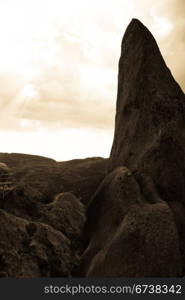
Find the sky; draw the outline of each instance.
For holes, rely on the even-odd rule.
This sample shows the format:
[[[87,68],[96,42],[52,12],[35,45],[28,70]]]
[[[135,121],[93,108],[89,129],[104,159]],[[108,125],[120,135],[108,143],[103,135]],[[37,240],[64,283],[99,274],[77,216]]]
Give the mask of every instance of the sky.
[[[165,60],[175,78],[184,90],[185,86],[185,0],[58,0],[0,0],[0,137],[1,141],[0,152],[14,152],[43,155],[60,161],[76,158],[83,158],[93,156],[109,157],[113,136],[116,101],[118,64],[121,41],[126,28],[132,18],[138,18],[148,27],[155,37]]]

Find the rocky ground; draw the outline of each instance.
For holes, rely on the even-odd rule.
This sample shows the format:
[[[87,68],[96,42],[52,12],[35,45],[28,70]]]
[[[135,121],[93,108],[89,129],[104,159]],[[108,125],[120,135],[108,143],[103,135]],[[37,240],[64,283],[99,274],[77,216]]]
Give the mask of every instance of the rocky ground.
[[[140,21],[133,19],[129,25],[123,38],[119,64],[118,87],[114,141],[109,159],[97,158],[59,162],[41,157],[16,154],[0,154],[0,161],[8,166],[0,168],[2,173],[11,173],[12,182],[5,192],[1,186],[0,207],[0,276],[5,277],[58,277],[67,276],[106,277],[178,277],[185,276],[185,95],[172,76],[163,59],[154,37]]]
[[[13,174],[12,179],[12,187],[4,190],[0,188],[0,276],[5,277],[54,277],[71,276],[75,273],[80,261],[80,257],[84,248],[84,244],[82,234],[86,218],[86,207],[97,187],[106,174],[107,168],[107,160],[102,158],[89,158],[82,160],[74,160],[66,162],[57,162],[51,159],[37,156],[18,154],[8,154],[0,153],[0,161],[6,165]],[[0,165],[0,177],[8,170],[3,170]]]

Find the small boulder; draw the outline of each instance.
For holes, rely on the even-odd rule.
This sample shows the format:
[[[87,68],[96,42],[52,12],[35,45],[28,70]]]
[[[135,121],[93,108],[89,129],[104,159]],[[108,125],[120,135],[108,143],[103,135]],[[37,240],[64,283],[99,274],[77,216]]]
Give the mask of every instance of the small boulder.
[[[58,230],[67,236],[71,242],[74,248],[78,248],[82,237],[82,233],[85,222],[85,209],[83,204],[79,201],[77,197],[71,193],[62,193],[58,194],[50,204],[46,205],[41,221],[52,226],[54,228]]]

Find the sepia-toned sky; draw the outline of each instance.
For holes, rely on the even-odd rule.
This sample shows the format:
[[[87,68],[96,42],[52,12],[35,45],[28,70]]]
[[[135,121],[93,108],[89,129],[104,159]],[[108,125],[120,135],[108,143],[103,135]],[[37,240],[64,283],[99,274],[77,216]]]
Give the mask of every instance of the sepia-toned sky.
[[[1,141],[0,152],[13,152],[37,154],[60,160],[92,156],[108,156],[110,151],[113,137],[116,98],[118,63],[120,52],[121,39],[128,24],[132,18],[138,18],[151,30],[157,41],[163,55],[175,78],[184,90],[185,86],[185,0],[58,0],[0,0],[0,137]]]

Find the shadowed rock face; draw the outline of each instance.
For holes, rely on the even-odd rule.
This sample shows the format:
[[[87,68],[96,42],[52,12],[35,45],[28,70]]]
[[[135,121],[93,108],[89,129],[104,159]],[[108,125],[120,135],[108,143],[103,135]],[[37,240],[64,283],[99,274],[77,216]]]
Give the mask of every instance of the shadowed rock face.
[[[40,220],[42,222],[50,225],[57,230],[61,231],[71,242],[71,247],[72,245],[73,250],[80,252],[80,244],[82,241],[82,233],[85,221],[85,211],[84,206],[77,197],[76,197],[71,193],[60,193],[55,197],[54,201],[46,205],[43,212],[43,215]]]
[[[181,256],[179,250],[179,239],[177,230],[173,215],[169,207],[165,201],[161,200],[155,189],[151,179],[142,174],[132,174],[126,167],[120,167],[116,169],[105,178],[95,196],[88,210],[86,230],[86,236],[89,241],[88,247],[84,253],[82,259],[81,269],[87,277],[101,277],[105,276],[112,277],[174,277],[181,275]]]
[[[16,217],[0,209],[0,268],[1,266],[0,277],[61,277],[68,276],[74,264],[77,263],[77,259],[71,250],[70,245],[70,241],[63,233],[52,228],[52,227],[42,223],[36,222],[30,222],[24,219]]]
[[[85,213],[83,204],[71,193],[63,193],[58,195],[52,203],[47,205],[43,211],[43,215],[39,222],[30,222],[23,218],[16,217],[0,209],[0,257],[1,277],[63,277],[70,276],[73,269],[75,269],[79,262],[79,256],[80,252],[82,231],[85,220]]]
[[[128,277],[174,277],[184,275],[185,257],[184,241],[185,237],[185,214],[184,210],[185,198],[185,101],[184,94],[164,62],[155,40],[150,32],[140,21],[133,19],[129,25],[123,38],[119,66],[117,102],[114,139],[109,161],[109,174],[104,180],[95,194],[87,211],[87,222],[85,228],[87,247],[82,257],[81,271],[88,277],[106,276],[115,277],[119,276]]]
[[[5,172],[9,174],[12,169],[14,177],[14,187],[10,190],[1,189],[0,198],[0,277],[54,277],[73,276],[78,265],[83,248],[83,229],[85,221],[85,207],[101,181],[104,177],[107,167],[107,160],[102,158],[91,158],[75,160],[64,162],[59,162],[46,158],[37,156],[20,154],[10,154],[0,153],[0,159],[3,163],[0,164],[1,177]]]
[[[110,157],[110,162],[109,167],[112,171],[116,166],[125,165],[130,168],[139,170],[148,174],[152,177],[163,199],[167,201],[174,200],[185,201],[185,132],[185,99],[184,94],[179,86],[175,81],[170,71],[167,67],[162,57],[158,47],[152,35],[148,30],[140,21],[133,19],[127,29],[123,38],[121,50],[121,55],[119,63],[118,88],[114,139]]]

